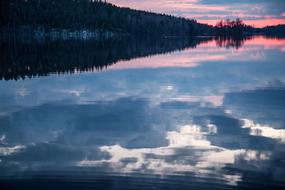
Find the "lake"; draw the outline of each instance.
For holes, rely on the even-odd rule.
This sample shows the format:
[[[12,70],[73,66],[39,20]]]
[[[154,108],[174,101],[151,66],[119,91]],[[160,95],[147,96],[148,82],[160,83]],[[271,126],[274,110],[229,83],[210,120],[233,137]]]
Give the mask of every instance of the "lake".
[[[0,84],[0,185],[6,189],[162,189],[285,189],[285,39],[257,36],[240,39],[201,37],[187,39],[183,38],[149,39],[110,39],[102,41],[49,41],[17,40],[12,43],[5,40],[1,42]]]

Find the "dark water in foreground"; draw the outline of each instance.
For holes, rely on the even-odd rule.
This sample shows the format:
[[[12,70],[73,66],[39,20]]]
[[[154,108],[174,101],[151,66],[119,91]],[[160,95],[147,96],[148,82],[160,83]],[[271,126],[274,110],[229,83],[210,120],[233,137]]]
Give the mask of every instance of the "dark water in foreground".
[[[285,189],[285,40],[260,37],[239,40],[230,40],[202,38],[188,39],[141,40],[94,42],[54,42],[1,44],[0,89],[0,189],[254,189]]]

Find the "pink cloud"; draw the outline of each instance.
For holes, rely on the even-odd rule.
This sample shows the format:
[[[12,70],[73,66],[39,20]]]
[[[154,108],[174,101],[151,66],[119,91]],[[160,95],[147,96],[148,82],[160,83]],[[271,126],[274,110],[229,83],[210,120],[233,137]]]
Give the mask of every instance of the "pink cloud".
[[[150,11],[161,13],[171,14],[176,15],[181,12],[185,11],[189,11],[190,12],[194,10],[199,10],[199,12],[203,12],[205,13],[209,11],[225,11],[226,9],[225,7],[221,6],[211,6],[198,4],[199,0],[182,0],[178,1],[172,0],[164,0],[166,1],[160,0],[155,0],[157,1],[151,0],[140,0],[135,1],[125,0],[111,0],[107,1],[121,7],[129,7],[135,9]]]

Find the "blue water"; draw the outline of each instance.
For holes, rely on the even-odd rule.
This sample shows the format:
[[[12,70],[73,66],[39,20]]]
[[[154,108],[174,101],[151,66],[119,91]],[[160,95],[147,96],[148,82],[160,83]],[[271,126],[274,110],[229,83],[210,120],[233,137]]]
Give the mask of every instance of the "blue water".
[[[190,47],[185,46],[163,51],[136,55],[112,59],[111,64],[101,69],[80,69],[80,65],[63,72],[56,62],[51,62],[52,69],[44,72],[40,69],[30,72],[29,66],[6,68],[9,62],[1,68],[2,76],[6,76],[6,80],[0,80],[0,185],[6,189],[236,189],[281,189],[285,187],[285,40],[258,36],[244,40],[242,44],[222,43],[213,39],[209,39]],[[26,56],[29,64],[35,61],[48,63],[49,59],[40,58],[35,59],[32,50]],[[92,55],[94,51],[100,51],[97,47],[89,49],[87,55]],[[59,57],[72,56],[70,51],[68,55],[58,54]],[[70,61],[61,60],[68,67]],[[89,56],[78,54],[79,59]],[[119,50],[111,49],[107,54],[111,56],[110,52]],[[24,58],[20,56],[19,63]],[[21,74],[15,73],[21,69]]]

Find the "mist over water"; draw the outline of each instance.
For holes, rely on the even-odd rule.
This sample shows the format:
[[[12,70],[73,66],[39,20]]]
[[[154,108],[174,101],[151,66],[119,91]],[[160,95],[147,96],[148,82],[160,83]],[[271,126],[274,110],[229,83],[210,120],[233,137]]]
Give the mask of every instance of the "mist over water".
[[[203,38],[133,39],[109,39],[105,41],[79,41],[11,42],[1,41],[0,87],[0,185],[8,189],[53,189],[60,186],[64,189],[200,189],[251,188],[266,189],[281,189],[285,187],[285,117],[285,39],[257,36],[240,39],[226,38]]]

